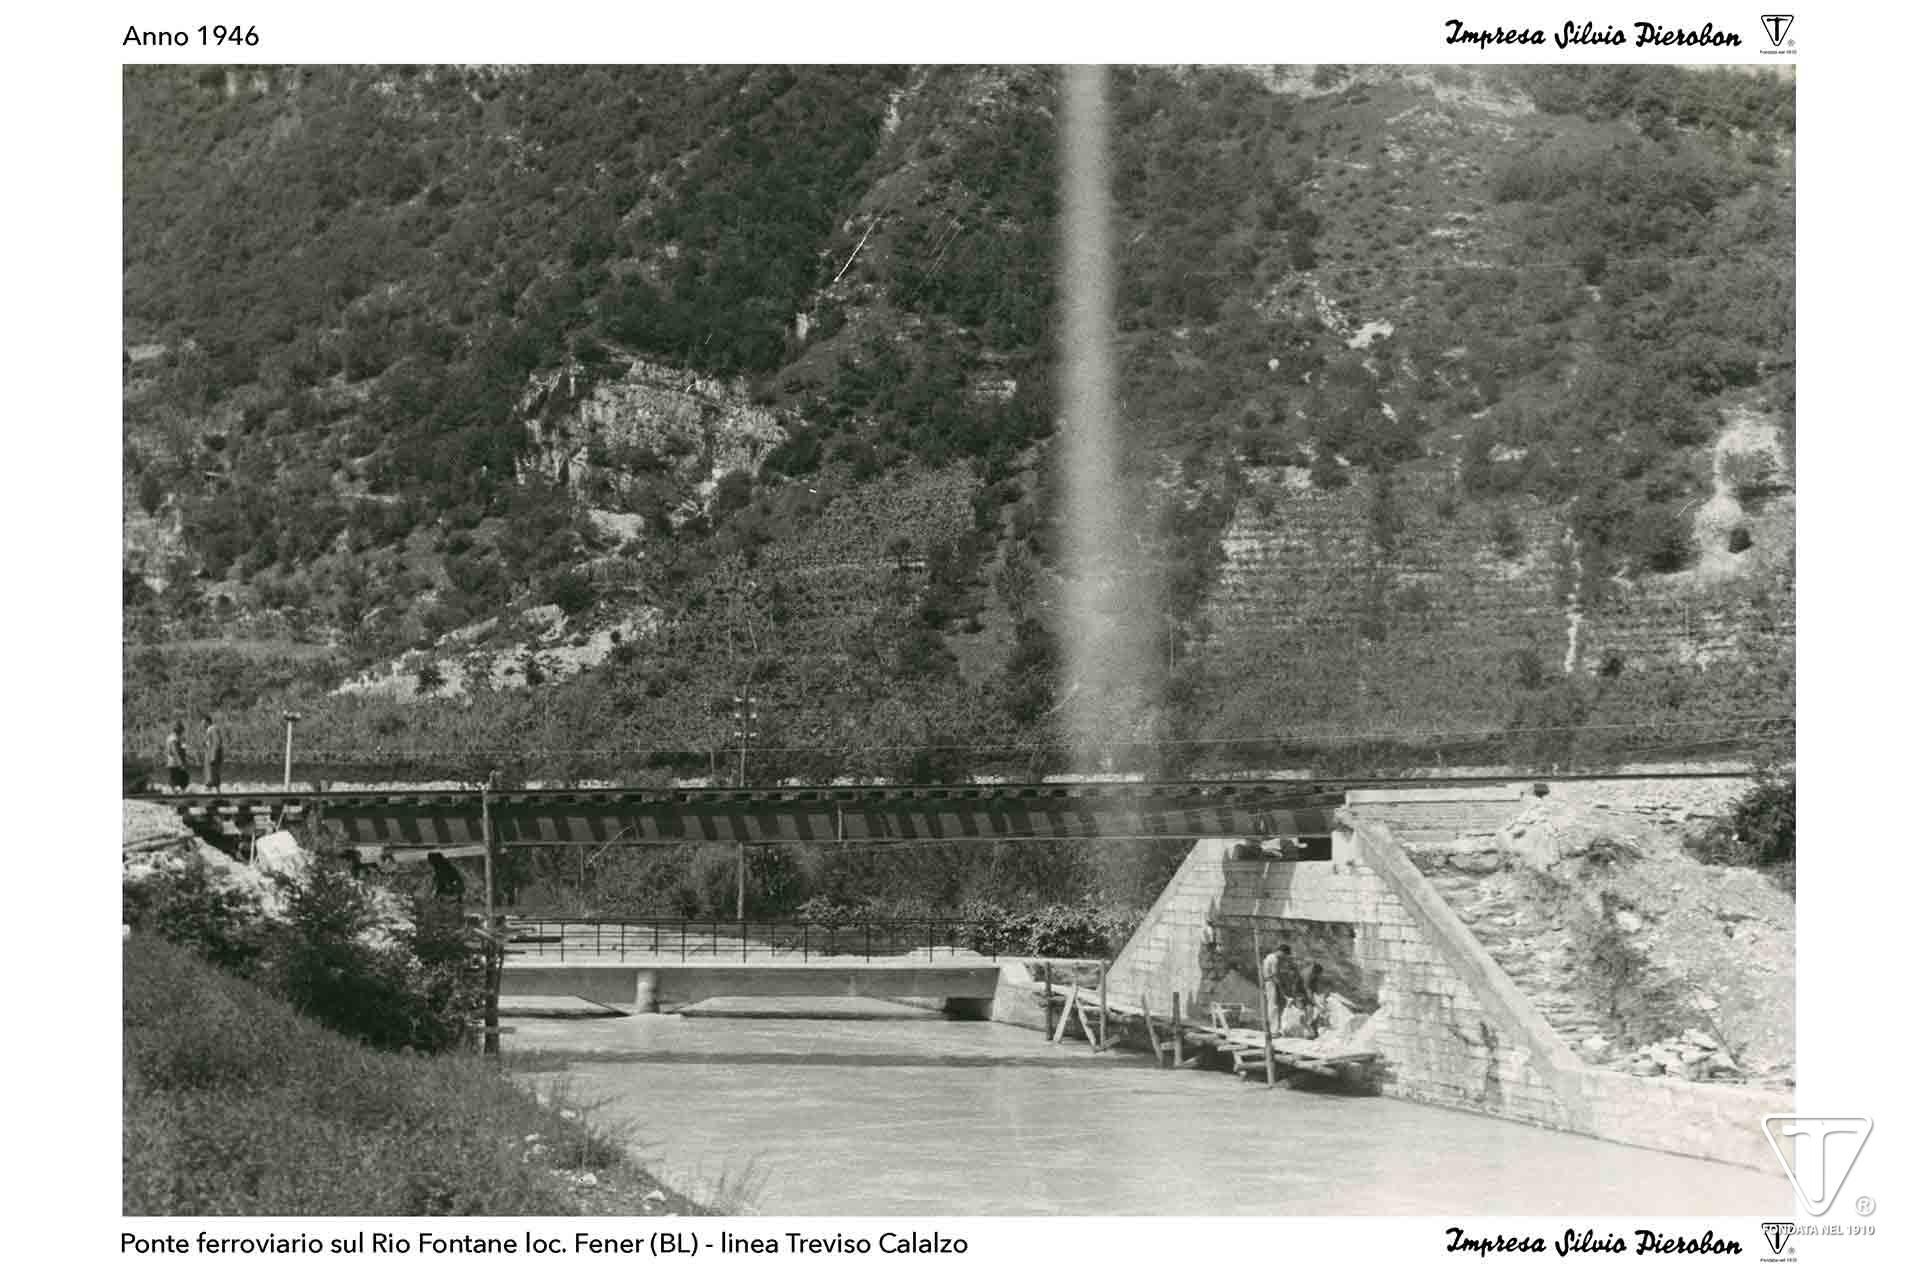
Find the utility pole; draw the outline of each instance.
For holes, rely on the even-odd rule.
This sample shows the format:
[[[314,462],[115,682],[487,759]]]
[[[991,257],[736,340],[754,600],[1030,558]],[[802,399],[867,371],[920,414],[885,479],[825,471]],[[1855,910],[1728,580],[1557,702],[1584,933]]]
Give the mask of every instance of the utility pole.
[[[747,774],[747,756],[749,743],[757,737],[757,701],[751,694],[750,682],[733,700],[733,722],[739,750],[736,785],[744,790]],[[740,841],[736,846],[736,920],[744,924],[745,918],[747,869],[746,864],[746,844]]]
[[[290,710],[283,710],[283,719],[285,723],[285,747],[283,777],[283,790],[291,790],[291,773],[293,749],[294,724],[301,719],[301,714]]]
[[[491,818],[491,794],[497,774],[492,772],[482,784],[481,801],[485,895],[485,916],[482,930],[485,986],[483,1054],[497,1055],[499,1051],[499,997],[501,957],[501,942],[495,935],[494,892],[494,836]]]

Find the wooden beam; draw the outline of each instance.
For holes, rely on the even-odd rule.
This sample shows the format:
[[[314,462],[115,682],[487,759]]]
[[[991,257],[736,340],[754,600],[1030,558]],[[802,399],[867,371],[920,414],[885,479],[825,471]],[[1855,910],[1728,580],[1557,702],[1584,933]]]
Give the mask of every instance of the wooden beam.
[[[1099,1048],[1104,1050],[1108,1043],[1108,989],[1107,985],[1108,965],[1103,961],[1099,975]]]
[[[1173,1060],[1175,1067],[1183,1066],[1184,1032],[1182,1021],[1180,994],[1176,989],[1171,996],[1172,1008]]]
[[[1051,1040],[1053,1036],[1053,1022],[1052,1005],[1053,991],[1051,971],[1051,960],[1046,960],[1043,964],[1043,1031]]]
[[[1079,1001],[1076,1005],[1076,1011],[1082,1032],[1094,1052],[1100,1052],[1105,1048],[1091,1024],[1087,1009],[1087,1001]]]
[[[1067,1002],[1063,1008],[1059,1022],[1055,1026],[1050,1043],[1057,1044],[1061,1043],[1066,1028],[1077,1006],[1079,989],[1076,983],[1071,989]]]

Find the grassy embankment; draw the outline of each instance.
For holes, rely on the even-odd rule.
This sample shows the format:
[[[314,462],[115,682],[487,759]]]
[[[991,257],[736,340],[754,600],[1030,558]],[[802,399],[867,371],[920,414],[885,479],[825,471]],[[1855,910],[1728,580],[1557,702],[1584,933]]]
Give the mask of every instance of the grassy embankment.
[[[575,1106],[543,1106],[485,1059],[461,1055],[430,1057],[373,1051],[303,1018],[278,998],[162,940],[137,933],[125,942],[123,990],[123,1212],[132,1215],[527,1215],[704,1213],[709,1210],[664,1187],[629,1160],[618,1137],[584,1122]]]

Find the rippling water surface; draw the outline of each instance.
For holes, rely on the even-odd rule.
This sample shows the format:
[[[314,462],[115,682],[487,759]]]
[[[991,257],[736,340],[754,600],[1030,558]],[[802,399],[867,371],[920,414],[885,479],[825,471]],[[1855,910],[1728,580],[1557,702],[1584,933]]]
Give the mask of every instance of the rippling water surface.
[[[1218,1072],[1160,1070],[1144,1055],[1090,1053],[1085,1044],[1049,1045],[1038,1031],[952,1020],[877,1001],[712,1001],[693,1014],[596,1019],[512,1019],[511,1048],[563,1053],[576,1097],[604,1101],[601,1118],[630,1125],[637,1152],[673,1183],[694,1192],[751,1171],[759,1185],[752,1209],[782,1215],[1236,1214],[1783,1215],[1792,1209],[1786,1178],[1395,1100],[1265,1088]]]

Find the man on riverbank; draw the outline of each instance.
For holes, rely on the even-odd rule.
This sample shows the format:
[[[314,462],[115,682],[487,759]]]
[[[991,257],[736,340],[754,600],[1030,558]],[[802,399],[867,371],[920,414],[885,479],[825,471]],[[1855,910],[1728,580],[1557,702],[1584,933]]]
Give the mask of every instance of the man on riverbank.
[[[176,794],[185,792],[190,782],[190,774],[184,740],[184,724],[176,720],[166,740],[164,753],[169,785]]]
[[[204,731],[204,776],[207,789],[212,792],[218,792],[221,785],[221,777],[224,760],[224,734],[210,713],[203,713]]]

